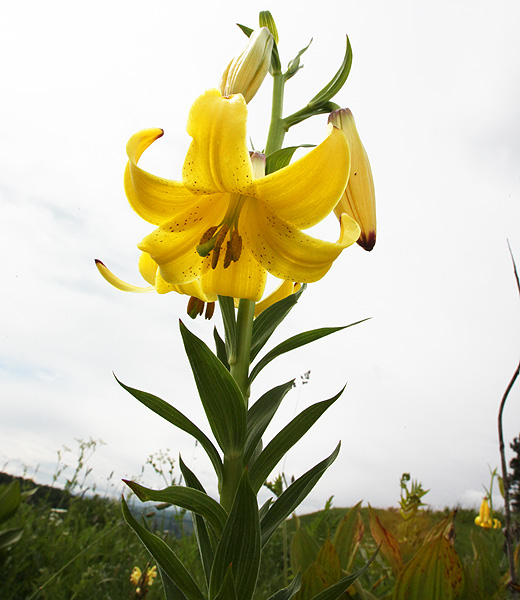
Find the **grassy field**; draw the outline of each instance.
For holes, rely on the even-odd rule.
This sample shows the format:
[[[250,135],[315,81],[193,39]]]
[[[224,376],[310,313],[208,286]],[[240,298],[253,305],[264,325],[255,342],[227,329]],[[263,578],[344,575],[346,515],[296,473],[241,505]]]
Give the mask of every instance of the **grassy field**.
[[[24,528],[19,542],[0,552],[2,575],[0,582],[0,597],[4,600],[27,600],[44,599],[53,600],[122,599],[135,598],[135,588],[129,581],[134,565],[143,569],[149,564],[149,556],[133,532],[123,523],[119,502],[105,498],[57,493],[55,488],[53,494],[41,492],[37,495],[23,499],[18,512],[3,524],[2,528]],[[290,546],[298,522],[320,546],[332,534],[348,509],[328,508],[323,511],[288,521],[274,536],[263,559],[257,599],[266,599],[292,577],[290,566]],[[482,530],[474,525],[475,512],[459,510],[455,518],[455,547],[462,560],[470,562],[474,554],[473,543],[475,536],[483,536],[500,551],[501,531]],[[202,585],[202,571],[194,538],[190,533],[174,532],[171,527],[164,537]],[[428,530],[443,519],[447,513],[420,510],[414,522],[414,531],[401,544],[404,560],[413,555]],[[363,586],[382,599],[388,594],[391,577],[384,557],[380,554],[362,581]],[[370,533],[368,509],[363,507],[361,514],[364,526],[364,533],[354,567],[361,566],[377,547]],[[383,525],[393,532],[399,532],[402,520],[399,510],[375,510]],[[157,580],[146,597],[150,600],[162,599],[161,583]],[[152,514],[162,514],[148,509],[148,518],[152,520]]]

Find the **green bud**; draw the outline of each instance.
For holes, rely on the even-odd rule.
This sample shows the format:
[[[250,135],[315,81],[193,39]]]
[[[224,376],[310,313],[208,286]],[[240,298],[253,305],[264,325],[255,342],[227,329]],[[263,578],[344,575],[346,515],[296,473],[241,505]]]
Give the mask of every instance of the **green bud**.
[[[262,27],[252,33],[246,46],[238,55],[231,60],[223,74],[218,88],[224,96],[240,93],[244,96],[246,102],[250,102],[258,90],[269,70],[273,45],[273,37],[267,27]]]

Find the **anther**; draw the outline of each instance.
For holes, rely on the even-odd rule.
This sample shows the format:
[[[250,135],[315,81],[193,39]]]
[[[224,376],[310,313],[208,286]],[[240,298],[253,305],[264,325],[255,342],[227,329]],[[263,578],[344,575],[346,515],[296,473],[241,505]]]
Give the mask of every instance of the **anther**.
[[[206,231],[201,238],[199,244],[196,248],[197,252],[202,257],[206,257],[213,248],[215,244],[215,238],[213,237],[219,226],[213,226]]]
[[[212,258],[212,268],[215,269],[218,263],[221,247],[229,230],[229,225],[223,225],[216,237],[215,244],[213,249]]]

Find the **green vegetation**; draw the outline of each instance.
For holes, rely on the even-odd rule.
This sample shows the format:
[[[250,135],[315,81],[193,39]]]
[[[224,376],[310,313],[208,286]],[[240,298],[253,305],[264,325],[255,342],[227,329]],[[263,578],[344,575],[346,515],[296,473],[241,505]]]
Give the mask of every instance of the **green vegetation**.
[[[23,533],[16,543],[0,552],[0,562],[3,574],[1,587],[3,600],[43,599],[54,600],[120,599],[139,598],[130,580],[133,568],[138,565],[142,570],[153,565],[148,554],[134,533],[123,521],[119,502],[97,496],[75,495],[52,488],[54,505],[41,492],[22,499],[17,511],[1,526],[10,529],[22,529]],[[353,529],[356,534],[351,542],[358,546],[350,565],[340,565],[352,572],[367,561],[377,547],[373,534],[374,524],[367,508],[354,507],[348,514],[347,509],[331,508],[329,502],[323,511],[288,520],[273,536],[262,564],[256,599],[265,599],[292,580],[296,562],[295,540],[304,536],[318,551],[328,540],[345,549],[354,547],[335,534],[340,524],[349,520],[350,526],[354,525],[353,511],[359,509],[360,520]],[[467,579],[483,589],[479,594],[471,587],[473,595],[460,598],[507,599],[502,585],[506,572],[506,563],[502,548],[503,539],[500,531],[479,528],[474,525],[475,512],[458,509],[451,534],[455,550],[465,566]],[[430,530],[450,515],[450,511],[417,510],[413,519],[413,533],[403,537],[403,518],[400,509],[373,510],[383,528],[398,536],[402,560],[405,564],[414,556]],[[381,599],[390,598],[396,579],[388,553],[382,549],[357,586],[362,592],[350,591],[352,598]],[[202,586],[203,575],[194,535],[179,532],[162,535]],[[145,597],[149,600],[157,600],[163,597],[161,582],[158,577]],[[149,509],[142,516],[153,526],[163,511]],[[287,547],[289,568],[284,570],[284,547]],[[33,489],[33,483],[24,483],[21,490]],[[305,560],[313,563],[315,556]],[[496,574],[490,578],[489,572]]]

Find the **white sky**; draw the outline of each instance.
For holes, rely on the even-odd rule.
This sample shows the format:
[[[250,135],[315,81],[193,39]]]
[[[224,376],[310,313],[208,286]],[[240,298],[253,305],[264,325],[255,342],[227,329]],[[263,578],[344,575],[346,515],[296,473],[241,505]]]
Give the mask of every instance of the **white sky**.
[[[378,203],[378,242],[370,255],[356,246],[346,251],[320,283],[312,285],[279,332],[277,340],[314,327],[345,324],[370,316],[371,321],[299,350],[272,364],[256,382],[252,397],[311,369],[311,381],[289,394],[271,435],[308,404],[332,396],[348,381],[346,392],[282,464],[286,474],[298,476],[330,453],[341,438],[341,455],[305,502],[305,509],[318,509],[334,493],[336,506],[348,506],[362,499],[378,507],[397,504],[400,475],[407,470],[431,490],[425,499],[436,507],[480,504],[482,484],[489,485],[489,467],[499,466],[496,419],[500,399],[519,359],[520,306],[506,243],[508,237],[520,263],[520,52],[517,28],[520,6],[516,0],[414,2],[340,1],[319,12],[314,2],[280,2],[278,8],[233,2],[115,1],[65,2],[28,0],[0,8],[0,182],[2,271],[0,373],[1,380],[0,461],[11,472],[39,467],[38,480],[53,472],[58,448],[91,437],[107,442],[93,458],[94,476],[100,482],[114,469],[116,478],[136,476],[150,453],[167,448],[185,459],[212,492],[216,488],[201,449],[126,394],[112,378],[112,369],[126,384],[163,396],[208,431],[178,334],[178,318],[211,344],[213,323],[185,318],[185,297],[123,294],[109,287],[98,275],[92,259],[99,258],[124,279],[139,285],[136,244],[152,229],[129,209],[122,187],[126,140],[142,127],[164,127],[166,134],[145,156],[142,165],[156,174],[178,179],[189,138],[184,130],[189,106],[200,93],[218,83],[221,71],[246,40],[234,22],[256,26],[259,9],[271,8],[280,31],[280,51],[284,66],[313,37],[314,41],[302,60],[305,67],[286,87],[286,115],[302,107],[332,76],[342,60],[347,32],[355,53],[350,79],[335,101],[351,108],[372,163]],[[249,132],[257,148],[263,146],[269,116],[270,80],[250,106]],[[325,131],[325,115],[292,130],[285,143],[319,143]],[[504,425],[507,444],[520,432],[520,390],[516,388],[509,398]],[[330,240],[338,234],[333,217],[319,231]]]

